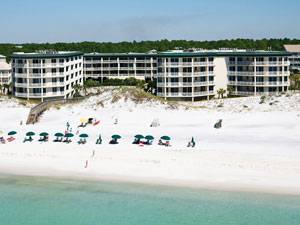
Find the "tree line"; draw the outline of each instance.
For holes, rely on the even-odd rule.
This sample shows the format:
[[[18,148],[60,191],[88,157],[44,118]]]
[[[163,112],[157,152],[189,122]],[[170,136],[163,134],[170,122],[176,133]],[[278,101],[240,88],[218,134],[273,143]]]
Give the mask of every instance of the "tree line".
[[[20,51],[25,52],[33,52],[37,50],[41,50],[50,49],[60,51],[80,51],[84,53],[98,52],[105,53],[141,52],[147,52],[151,50],[164,51],[179,48],[185,49],[194,48],[210,49],[229,48],[249,49],[264,50],[273,50],[275,51],[284,50],[283,44],[300,44],[300,39],[291,39],[286,38],[282,39],[262,39],[258,40],[250,39],[238,39],[210,41],[177,40],[168,40],[166,39],[154,41],[146,41],[120,42],[116,43],[110,42],[95,42],[59,43],[29,43],[19,44],[4,43],[0,44],[0,54],[10,57],[12,53]]]

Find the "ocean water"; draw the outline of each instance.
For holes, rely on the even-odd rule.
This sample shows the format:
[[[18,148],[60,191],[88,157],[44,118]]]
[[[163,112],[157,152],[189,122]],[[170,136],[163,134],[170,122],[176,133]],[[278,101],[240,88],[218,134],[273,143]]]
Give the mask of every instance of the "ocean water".
[[[95,225],[99,224],[108,225],[202,225],[300,225],[300,196],[287,196],[263,194],[228,192],[200,190],[180,188],[119,183],[76,181],[57,179],[25,177],[0,175],[0,224],[7,225]]]

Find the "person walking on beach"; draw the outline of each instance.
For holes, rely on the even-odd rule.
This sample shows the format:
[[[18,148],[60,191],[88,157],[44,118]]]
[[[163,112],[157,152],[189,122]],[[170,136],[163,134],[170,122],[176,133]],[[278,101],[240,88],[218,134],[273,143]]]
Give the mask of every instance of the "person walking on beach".
[[[86,160],[85,167],[83,168],[87,168],[88,166],[88,160]]]

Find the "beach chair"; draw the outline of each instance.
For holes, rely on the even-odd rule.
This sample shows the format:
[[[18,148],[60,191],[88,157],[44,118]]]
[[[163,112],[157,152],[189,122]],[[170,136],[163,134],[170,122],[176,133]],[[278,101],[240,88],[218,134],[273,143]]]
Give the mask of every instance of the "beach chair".
[[[111,144],[119,144],[117,140],[118,139],[113,139],[108,143]]]
[[[222,127],[222,119],[221,119],[216,122],[218,123],[215,123],[214,128],[218,129]]]
[[[12,137],[7,138],[7,141],[10,142],[14,141],[15,139],[15,138],[11,136]]]
[[[32,142],[33,140],[33,139],[30,135],[29,137],[24,139],[23,143],[28,142]]]
[[[134,144],[140,144],[140,139],[135,138],[133,142],[131,143]]]

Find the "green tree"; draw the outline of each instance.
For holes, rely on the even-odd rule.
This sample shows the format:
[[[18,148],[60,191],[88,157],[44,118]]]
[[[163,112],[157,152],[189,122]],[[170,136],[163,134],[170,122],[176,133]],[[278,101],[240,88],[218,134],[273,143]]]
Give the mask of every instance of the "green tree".
[[[224,98],[224,94],[226,93],[226,90],[222,88],[221,88],[217,90],[218,98]]]

